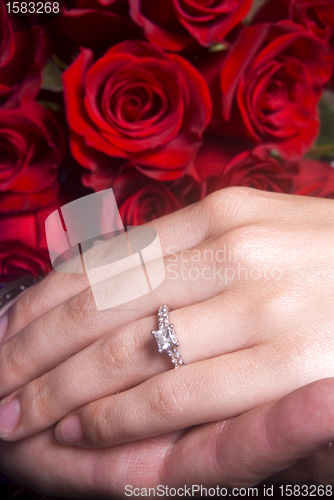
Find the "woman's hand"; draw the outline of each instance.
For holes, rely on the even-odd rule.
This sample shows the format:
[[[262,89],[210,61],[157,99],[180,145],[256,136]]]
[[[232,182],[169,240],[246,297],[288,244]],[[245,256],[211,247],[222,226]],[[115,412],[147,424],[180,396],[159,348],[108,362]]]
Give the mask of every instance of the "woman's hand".
[[[185,486],[199,496],[201,487],[220,489],[222,496],[226,493],[223,488],[251,487],[268,478],[266,485],[276,484],[275,491],[279,494],[278,486],[283,479],[292,484],[322,484],[331,497],[330,484],[334,484],[333,469],[334,455],[329,443],[333,436],[334,379],[324,379],[297,390],[278,401],[269,403],[237,417],[226,421],[203,425],[184,431],[98,450],[62,446],[55,440],[53,427],[18,442],[0,442],[0,469],[18,482],[48,495],[99,499],[104,498],[127,498],[132,493],[145,495],[149,488],[159,488],[159,496],[169,488],[181,488],[178,497],[183,496]],[[263,487],[258,487],[261,495]]]
[[[78,407],[71,416],[57,424],[56,435],[60,442],[95,447],[108,446],[176,431],[193,425],[229,418],[278,398],[310,382],[334,375],[334,315],[330,298],[333,292],[334,207],[332,201],[266,193],[244,188],[232,188],[215,193],[199,203],[149,224],[157,229],[163,247],[167,275],[163,283],[149,294],[112,310],[96,312],[91,290],[76,278],[66,292],[67,300],[50,310],[51,299],[43,297],[53,290],[58,302],[60,282],[71,278],[54,277],[25,294],[11,311],[4,342],[0,349],[1,396],[6,396],[0,407],[0,434],[7,440],[21,439],[45,429]],[[157,326],[156,309],[165,302],[174,309],[170,316],[180,342],[180,350],[186,365],[177,370],[168,370],[169,358],[159,355],[150,332]],[[132,284],[137,271],[131,270],[114,277],[113,284]],[[27,307],[26,317],[22,312],[25,303]]]

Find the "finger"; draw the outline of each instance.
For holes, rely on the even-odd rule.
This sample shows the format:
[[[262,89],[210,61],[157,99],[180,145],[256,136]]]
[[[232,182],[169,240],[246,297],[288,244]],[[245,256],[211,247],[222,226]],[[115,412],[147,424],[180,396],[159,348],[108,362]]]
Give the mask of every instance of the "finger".
[[[224,238],[218,237],[214,240],[206,241],[191,249],[194,254],[208,256],[200,262],[193,262],[179,253],[165,257],[166,277],[160,286],[134,300],[126,302],[126,293],[142,282],[142,267],[140,266],[128,270],[98,284],[105,299],[110,294],[124,297],[123,305],[99,311],[97,310],[93,293],[89,288],[36,319],[16,335],[0,345],[0,378],[2,382],[0,389],[0,398],[4,397],[30,381],[44,374],[106,334],[126,324],[148,316],[154,315],[161,304],[166,303],[176,309],[207,300],[234,285],[224,270],[233,271],[230,263],[223,260],[218,268],[214,259],[225,245]],[[191,270],[197,271],[193,280]],[[173,268],[169,268],[171,260]]]
[[[230,187],[213,193],[201,201],[178,211],[155,220],[145,225],[156,229],[160,241],[163,255],[180,252],[195,246],[205,240],[226,232],[240,224],[245,224],[252,219],[255,223],[262,216],[264,211],[267,215],[271,212],[276,221],[277,207],[282,201],[292,203],[291,197],[282,194],[261,192],[250,188],[236,187]],[[34,320],[52,309],[66,300],[70,299],[89,287],[89,282],[86,273],[80,273],[81,258],[70,260],[71,273],[61,272],[52,272],[41,282],[30,288],[8,311],[6,323],[3,319],[3,327],[6,339],[10,338]],[[115,245],[117,245],[117,237],[90,250],[95,256],[96,261],[101,254],[101,261],[107,253],[111,254]],[[271,211],[267,208],[268,197],[271,198]],[[77,262],[79,266],[76,273],[72,272]]]
[[[160,485],[178,488],[200,485],[207,487],[241,487],[252,486],[281,471],[305,456],[309,456],[324,448],[333,437],[334,379],[324,379],[299,389],[281,399],[227,421],[199,426],[184,433],[175,433],[148,440],[143,440],[100,450],[60,446],[54,438],[52,427],[39,434],[14,443],[0,442],[0,469],[7,475],[21,484],[39,491],[46,495],[69,496],[84,498],[125,498],[125,491],[137,493],[136,488],[156,488]],[[305,478],[313,482],[312,473]]]
[[[150,332],[157,327],[157,317],[153,316],[128,324],[106,335],[91,345],[41,377],[29,383],[18,391],[3,400],[0,406],[0,436],[4,439],[17,440],[38,432],[48,427],[73,410],[92,401],[133,387],[158,374],[167,370],[173,366],[166,353],[159,354],[156,343]],[[250,308],[245,308],[245,303],[250,304],[245,296],[233,293],[219,295],[207,301],[171,312],[168,317],[177,327],[177,335],[180,345],[180,352],[186,364],[252,346],[256,338],[256,328],[251,319],[253,315]],[[16,426],[15,418],[7,418],[10,406],[16,405],[19,401],[19,414],[16,418],[20,423]],[[227,316],[223,329],[220,316],[216,314],[217,310],[224,310]],[[210,331],[210,342],[203,345],[202,338]],[[196,314],[198,318],[194,324],[192,320]],[[245,324],[250,326],[245,333]],[[254,302],[253,309],[257,306]]]
[[[84,450],[62,446],[55,439],[52,427],[35,436],[13,443],[0,442],[0,459],[1,471],[16,482],[47,496],[87,499],[98,499],[127,498],[124,494],[127,481],[135,485],[140,481],[142,485],[155,485],[166,455],[175,441],[180,437],[179,433],[164,436],[143,442],[132,443],[125,446],[111,448],[104,450]]]
[[[76,411],[57,426],[57,436],[61,442],[95,447],[108,446],[123,442],[155,436],[207,422],[211,422],[236,416],[273,399],[278,398],[304,384],[328,375],[327,367],[317,373],[300,376],[303,368],[294,361],[293,366],[289,356],[266,344],[261,344],[247,349],[184,366],[179,369],[162,373],[129,390],[96,401]]]
[[[86,273],[80,272],[82,264],[81,258],[75,258],[63,266],[63,272],[52,271],[44,280],[30,288],[10,309],[7,315],[6,336],[6,340],[14,335],[35,319],[84,290],[89,288],[90,284]],[[168,248],[173,247],[173,251],[179,251],[192,246],[203,240],[206,235],[217,228],[209,227],[206,219],[208,212],[206,208],[208,203],[197,203],[179,211],[153,221],[148,225],[157,230],[164,256],[170,252]],[[114,238],[89,251],[92,253],[101,255],[102,260],[107,253],[112,253],[119,240]],[[180,235],[175,233],[173,227],[182,227]]]
[[[223,485],[230,488],[253,486],[273,475],[285,470],[303,458],[311,456],[319,450],[325,451],[334,435],[334,416],[333,412],[334,398],[334,378],[321,380],[300,388],[277,401],[269,403],[227,421],[202,426],[190,430],[175,443],[163,469],[162,485],[172,483],[175,487],[184,485],[183,478],[187,478],[188,484],[201,484],[208,486]],[[304,470],[304,475],[299,475],[298,479],[310,485],[315,479],[316,467],[312,471]],[[333,476],[327,480],[333,483]]]
[[[204,423],[229,418],[249,410],[283,394],[277,394],[276,384],[272,382],[278,375],[277,363],[272,360],[272,351],[256,346],[252,348],[183,366],[179,369],[162,373],[129,390],[93,402],[76,411],[58,424],[56,430],[59,441],[66,444],[76,444],[80,446],[98,447],[109,446],[142,438],[146,438]],[[286,385],[282,381],[281,388]]]

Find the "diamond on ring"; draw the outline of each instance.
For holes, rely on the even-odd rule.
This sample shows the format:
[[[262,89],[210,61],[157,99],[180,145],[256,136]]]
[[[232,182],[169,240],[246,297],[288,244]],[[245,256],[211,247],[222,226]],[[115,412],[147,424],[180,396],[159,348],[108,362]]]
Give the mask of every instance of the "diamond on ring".
[[[159,352],[166,351],[174,365],[175,368],[177,368],[184,363],[177,347],[179,344],[177,340],[173,325],[169,323],[168,313],[168,309],[166,305],[159,307],[158,314],[158,319],[159,323],[157,331],[150,331],[155,337],[158,347]]]

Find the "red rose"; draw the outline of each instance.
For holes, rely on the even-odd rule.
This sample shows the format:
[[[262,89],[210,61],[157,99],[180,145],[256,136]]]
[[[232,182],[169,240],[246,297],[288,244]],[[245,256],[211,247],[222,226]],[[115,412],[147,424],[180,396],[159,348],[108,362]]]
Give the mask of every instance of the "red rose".
[[[282,21],[275,24],[267,24],[257,25],[243,29],[239,37],[224,61],[221,73],[221,88],[223,95],[223,113],[226,120],[231,120],[231,128],[236,127],[235,120],[240,121],[239,129],[242,123],[255,142],[271,144],[285,159],[293,161],[303,156],[313,143],[317,136],[319,127],[319,120],[317,106],[322,91],[331,74],[333,58],[328,46],[303,27],[289,21]]]
[[[333,0],[291,0],[289,11],[290,18],[299,23],[302,24],[320,38],[329,43],[332,49],[334,48],[334,4]],[[328,87],[334,90],[334,76]],[[282,0],[287,3],[288,3],[288,0]]]
[[[173,212],[200,199],[200,187],[191,177],[185,176],[181,180],[165,183],[149,179],[134,167],[127,165],[121,169],[120,175],[112,183],[103,185],[103,189],[112,187],[122,221],[124,226],[135,225],[141,225],[162,216]]]
[[[320,38],[328,42],[333,43],[334,27],[334,5],[333,0],[271,0],[263,5],[257,14],[253,22],[276,21],[287,18],[304,26]]]
[[[329,42],[333,42],[334,28],[334,5],[332,0],[291,0],[289,7],[290,19],[303,25],[310,30],[317,36]],[[289,0],[284,0],[287,4]]]
[[[144,29],[145,35],[150,42],[168,50],[179,51],[191,44],[194,38],[202,46],[210,46],[222,41],[228,34],[247,14],[251,4],[251,0],[240,0],[236,1],[226,0],[214,0],[210,1],[196,0],[154,0],[129,0],[130,6],[130,14],[135,22]]]
[[[120,171],[121,167],[125,165],[124,161],[120,160],[116,158],[109,158],[104,155],[101,162],[97,166],[92,164],[90,171],[87,173],[83,174],[81,180],[84,187],[93,189],[95,191],[100,191],[106,189],[106,186],[110,187],[112,181],[115,180]],[[107,158],[108,161],[104,165],[103,161]]]
[[[0,241],[0,281],[9,276],[17,278],[29,274],[33,275],[35,277],[43,276],[52,270],[48,252],[45,250],[37,250],[26,245],[18,241],[11,240],[9,241]]]
[[[192,167],[192,162],[201,144],[202,134],[210,119],[211,113],[211,100],[206,82],[196,69],[182,57],[172,54],[167,54],[145,42],[138,41],[119,43],[106,52],[104,56],[94,62],[92,50],[82,49],[80,55],[64,73],[64,90],[68,122],[73,134],[71,138],[72,153],[83,166],[99,169],[99,165],[102,160],[104,166],[113,161],[108,157],[115,157],[134,160],[148,176],[162,180],[177,179]]]
[[[0,241],[14,240],[22,243],[32,248],[45,250],[48,248],[46,239],[45,226],[45,221],[50,214],[61,206],[69,201],[66,197],[61,196],[50,205],[38,211],[32,212],[23,212],[12,214],[0,215]]]
[[[120,175],[112,185],[113,190],[123,224],[126,226],[131,225],[140,225],[182,208],[182,204],[180,202],[162,182],[149,179],[135,169],[131,168]]]
[[[222,140],[222,138],[209,136],[205,136],[203,144],[195,160],[195,167],[199,177],[203,181],[209,177],[216,176],[220,176],[224,174],[226,168],[235,157],[239,154],[250,149],[253,146],[251,141],[245,141],[241,139],[231,140]]]
[[[122,0],[79,0],[75,7],[56,19],[48,22],[47,28],[52,34],[57,53],[62,60],[69,60],[72,52],[77,51],[78,46],[93,48],[95,52],[103,52],[114,44],[126,39],[138,38],[142,33],[139,27],[132,21],[128,15],[128,6],[126,1]]]
[[[331,164],[314,160],[304,160],[299,161],[299,173],[294,179],[294,194],[300,195],[320,197],[323,198],[334,198],[334,169]]]
[[[64,151],[65,143],[61,128],[52,116],[50,112],[37,103],[33,101],[24,104],[18,109],[0,109],[0,213],[36,210],[53,202],[58,195],[57,170]]]
[[[219,189],[231,186],[244,186],[272,192],[278,192],[291,193],[293,188],[293,177],[298,172],[298,168],[296,164],[289,164],[272,157],[254,151],[252,152],[245,152],[235,157],[231,163],[226,167],[223,173],[220,177],[212,177],[207,180],[207,188],[206,195]]]
[[[24,31],[13,33],[10,27],[5,5],[5,2],[0,2],[0,106],[5,107],[16,107],[23,101],[35,98],[39,91],[41,80],[41,71],[47,59],[48,53],[48,47],[46,41],[40,28],[29,28],[29,24]],[[23,21],[28,22],[28,20],[19,14],[15,14],[12,22],[17,24]]]

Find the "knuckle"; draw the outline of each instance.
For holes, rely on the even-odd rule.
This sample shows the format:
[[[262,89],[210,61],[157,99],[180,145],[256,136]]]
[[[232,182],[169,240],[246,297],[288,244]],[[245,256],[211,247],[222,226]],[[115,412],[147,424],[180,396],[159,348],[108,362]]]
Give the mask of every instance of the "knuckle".
[[[103,402],[93,402],[88,404],[82,413],[81,418],[85,440],[89,444],[103,447],[111,441],[111,428],[112,420],[108,416],[108,410],[107,405]]]
[[[108,377],[110,383],[110,378],[121,372],[132,370],[136,371],[140,369],[142,374],[142,367],[147,361],[145,358],[147,349],[144,345],[144,338],[142,333],[147,330],[147,318],[133,323],[132,329],[132,334],[129,336],[129,329],[128,325],[115,330],[96,344],[97,353],[97,359],[99,359],[104,374]]]
[[[25,325],[29,323],[33,320],[36,315],[34,309],[39,307],[34,298],[35,293],[33,289],[29,289],[14,302],[8,311],[8,325],[7,329],[10,331],[14,330],[14,334],[21,329]]]
[[[136,365],[136,354],[134,345],[131,341],[126,335],[122,334],[115,339],[114,348],[114,357],[115,361],[120,370],[122,367],[127,369]]]
[[[119,336],[119,345],[122,350],[123,356],[125,356],[127,365],[130,365],[142,369],[142,365],[148,361],[145,358],[147,351],[147,336],[142,333],[148,331],[147,318],[142,319],[132,324],[132,333],[133,334],[129,335],[129,330],[128,325],[120,329]]]
[[[24,410],[24,414],[25,418],[32,427],[35,427],[45,423],[49,423],[52,410],[52,403],[55,398],[55,386],[45,382],[43,378],[39,378],[29,384],[22,392],[20,396]]]
[[[16,381],[21,379],[24,374],[24,369],[27,365],[27,361],[29,360],[29,350],[25,348],[23,336],[19,335],[12,339],[2,345],[0,351],[1,355],[0,356],[1,361],[0,365],[0,369],[2,384],[6,380],[8,384],[16,383]],[[30,366],[29,361],[27,366]]]
[[[181,397],[183,393],[180,386],[176,387],[170,381],[160,380],[160,379],[155,382],[151,395],[152,394],[150,401],[150,413],[151,417],[154,421],[158,420],[160,422],[165,423],[172,417],[179,417],[183,412],[183,407],[181,403]]]
[[[264,254],[260,252],[267,237],[266,234],[266,228],[259,224],[248,224],[232,228],[228,232],[217,237],[217,246],[220,248],[224,247],[227,251],[229,260],[237,262],[239,260],[252,262],[257,256]]]
[[[8,311],[9,329],[12,333],[16,333],[31,322],[40,315],[40,310],[45,308],[45,305],[49,299],[50,296],[53,297],[53,293],[52,287],[50,287],[54,280],[54,273],[51,273],[42,280],[36,283],[24,292],[11,306]]]
[[[203,199],[203,207],[205,210],[205,214],[210,226],[213,227],[219,227],[227,222],[230,227],[234,227],[243,222],[249,220],[250,215],[257,215],[258,210],[256,207],[258,206],[259,192],[251,188],[236,186],[232,186],[212,193]]]
[[[110,379],[130,368],[138,364],[136,361],[136,355],[134,345],[126,335],[120,334],[118,332],[114,332],[105,339],[103,339],[96,345],[97,355],[97,359],[99,359],[100,370],[107,379],[108,383],[110,383]]]
[[[205,203],[213,209],[219,209],[222,205],[232,201],[237,202],[243,202],[247,199],[249,201],[258,197],[258,191],[248,187],[240,186],[231,186],[226,188],[215,191],[202,200]]]
[[[109,384],[111,377],[121,370],[124,366],[126,351],[118,340],[113,336],[109,336],[107,340],[103,339],[104,340],[95,347],[98,352],[99,365],[102,372],[106,378]]]
[[[31,290],[29,290],[20,297],[12,306],[9,310],[9,315],[10,319],[21,316],[25,313],[25,317],[29,311],[31,303]]]
[[[75,325],[75,330],[79,333],[94,325],[96,321],[96,308],[93,295],[90,289],[86,289],[86,290],[73,297],[66,302],[65,309],[65,315],[67,322],[71,325]],[[64,318],[61,318],[62,323]]]

